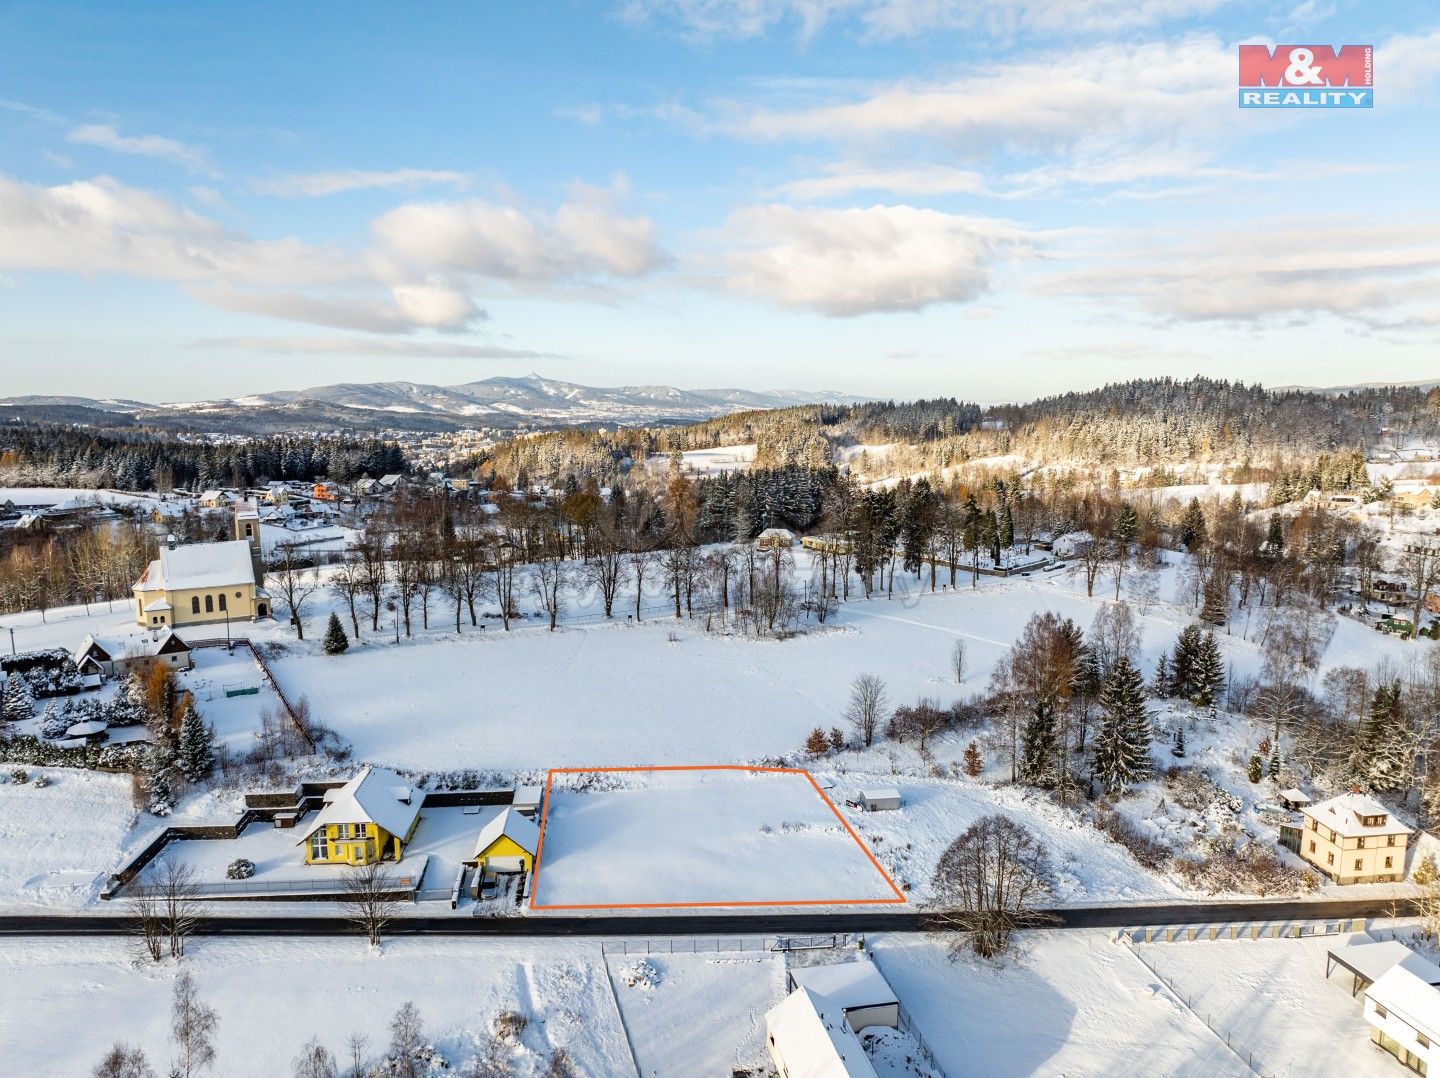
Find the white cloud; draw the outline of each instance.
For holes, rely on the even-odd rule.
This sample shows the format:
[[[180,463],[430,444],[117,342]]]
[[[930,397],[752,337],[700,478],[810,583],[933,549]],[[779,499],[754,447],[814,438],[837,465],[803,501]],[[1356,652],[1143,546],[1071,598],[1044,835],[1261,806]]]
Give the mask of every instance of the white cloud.
[[[907,167],[872,166],[857,162],[840,162],[822,167],[822,174],[785,183],[776,188],[776,193],[801,201],[817,200],[852,194],[861,191],[883,191],[902,196],[924,196],[962,193],[967,194],[988,194],[983,176],[977,171],[938,165],[918,165]]]
[[[198,300],[221,309],[319,325],[381,333],[405,333],[420,328],[455,331],[467,328],[484,317],[471,292],[489,287],[569,288],[607,277],[635,277],[651,271],[665,260],[649,218],[620,213],[616,205],[624,191],[580,187],[551,215],[477,201],[404,205],[372,222],[376,242],[359,250],[310,243],[294,238],[254,239],[152,192],[129,187],[107,177],[50,187],[24,184],[0,176],[0,270],[48,270],[88,275],[107,274],[175,282]],[[206,188],[191,193],[204,202]]]
[[[202,149],[167,137],[155,135],[129,136],[120,134],[113,126],[106,124],[88,124],[73,128],[65,138],[72,143],[93,146],[124,154],[144,156],[171,162],[194,172],[213,176],[218,175]]]
[[[654,222],[646,217],[619,213],[616,193],[582,186],[551,215],[528,213],[519,208],[478,199],[455,202],[416,203],[397,208],[375,220],[373,228],[379,250],[398,265],[416,267],[430,273],[469,275],[520,284],[553,284],[596,275],[631,277],[647,274],[663,264],[667,257],[658,243]]]
[[[1277,222],[1216,234],[1196,235],[1161,243],[1150,237],[1105,237],[1099,245],[1071,253],[1096,264],[1052,275],[1035,282],[1045,295],[1065,294],[1132,301],[1153,315],[1173,320],[1257,323],[1308,321],[1327,314],[1369,325],[1414,321],[1419,306],[1432,301],[1440,282],[1440,225],[1343,223],[1330,218]]]
[[[730,215],[723,231],[729,273],[726,285],[734,291],[789,307],[811,309],[830,316],[851,316],[874,312],[916,311],[932,305],[969,302],[989,289],[996,262],[1030,253],[1032,235],[1007,222],[948,214],[904,205],[879,205],[861,209],[800,209],[779,204],[741,208]]]
[[[801,38],[808,41],[830,22],[858,22],[865,37],[884,40],[915,36],[941,29],[962,29],[1002,38],[1024,33],[1047,35],[1110,34],[1152,27],[1209,13],[1237,0],[988,0],[984,4],[971,0],[628,0],[619,6],[620,17],[634,24],[656,25],[694,39],[746,39],[764,35],[773,30],[794,28]]]
[[[359,190],[414,188],[426,186],[449,186],[461,191],[469,185],[469,178],[463,173],[451,170],[403,168],[384,171],[349,169],[300,174],[257,182],[251,186],[256,192],[284,197],[321,197]]]
[[[226,337],[222,338],[204,338],[194,342],[195,347],[209,349],[230,349],[287,354],[336,355],[376,355],[401,358],[519,359],[555,358],[554,354],[506,347],[491,344],[445,340],[418,340],[388,337],[381,338],[353,337]]]

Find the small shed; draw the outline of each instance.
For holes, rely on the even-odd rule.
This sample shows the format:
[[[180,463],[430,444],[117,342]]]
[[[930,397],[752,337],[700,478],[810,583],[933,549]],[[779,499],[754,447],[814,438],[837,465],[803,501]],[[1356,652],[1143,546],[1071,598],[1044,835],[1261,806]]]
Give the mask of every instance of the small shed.
[[[897,810],[902,806],[901,794],[896,787],[874,787],[860,790],[859,803],[865,811],[874,811]]]
[[[1310,806],[1314,800],[1296,788],[1288,788],[1279,794],[1278,799],[1283,807],[1289,811],[1295,811]]]
[[[788,549],[795,544],[796,538],[793,532],[788,529],[771,527],[764,529],[755,540],[755,546],[759,549]]]
[[[543,787],[538,785],[517,785],[514,790],[512,801],[512,807],[522,815],[533,819],[540,810],[543,799]]]

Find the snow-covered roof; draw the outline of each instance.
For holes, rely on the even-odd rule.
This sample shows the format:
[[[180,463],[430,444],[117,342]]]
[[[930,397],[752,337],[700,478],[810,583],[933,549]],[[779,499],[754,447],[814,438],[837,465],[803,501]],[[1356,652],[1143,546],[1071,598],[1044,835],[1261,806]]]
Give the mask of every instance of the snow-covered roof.
[[[507,807],[504,811],[493,817],[480,832],[476,842],[474,856],[477,860],[493,843],[503,836],[509,838],[527,852],[534,856],[538,845],[539,835],[538,827],[529,819],[512,807]]]
[[[1285,801],[1298,804],[1309,805],[1312,799],[1301,791],[1295,788],[1288,788],[1280,792],[1280,798]]]
[[[1403,964],[1396,964],[1366,989],[1366,996],[1376,1004],[1433,1042],[1440,1039],[1440,991]]]
[[[801,986],[765,1014],[767,1030],[790,1078],[877,1078],[876,1072],[839,1007],[822,995]]]
[[[1302,813],[1317,820],[1330,829],[1347,837],[1376,834],[1410,834],[1412,830],[1396,820],[1390,810],[1368,795],[1350,792],[1301,809]],[[1384,822],[1377,825],[1361,824],[1361,817],[1380,817]]]
[[[543,787],[539,785],[516,785],[513,795],[513,803],[517,805],[538,805],[543,797]]]
[[[407,838],[420,812],[420,800],[399,775],[390,771],[367,766],[343,786],[327,791],[325,805],[300,838],[302,843],[324,825],[346,823],[374,823],[390,834],[402,838]]]
[[[163,597],[153,600],[144,607],[145,612],[150,612],[169,611],[173,607]],[[158,565],[158,563],[152,563],[152,565]]]
[[[107,661],[124,658],[158,656],[172,640],[187,651],[191,649],[173,630],[167,628],[162,633],[140,633],[118,638],[100,638],[87,634],[71,657],[78,664],[93,648],[104,654]],[[148,605],[146,609],[168,609],[160,599]]]
[[[1329,954],[1370,982],[1376,982],[1392,968],[1402,965],[1430,985],[1440,985],[1440,968],[1402,943],[1396,940],[1376,940],[1366,934],[1357,934],[1329,950]]]
[[[890,786],[870,787],[862,788],[861,797],[867,800],[900,800],[901,796],[898,788]]]
[[[825,997],[845,1011],[861,1008],[898,1004],[898,998],[880,971],[870,958],[862,956],[859,960],[791,969],[791,977],[797,986],[806,988]]]
[[[250,544],[243,539],[222,542],[180,545],[174,548],[162,547],[156,560],[152,561],[135,586],[141,590],[167,589],[172,590],[215,588],[255,583]]]
[[[775,527],[764,529],[756,538],[763,539],[768,537],[782,539],[794,540],[794,533],[788,529]]]

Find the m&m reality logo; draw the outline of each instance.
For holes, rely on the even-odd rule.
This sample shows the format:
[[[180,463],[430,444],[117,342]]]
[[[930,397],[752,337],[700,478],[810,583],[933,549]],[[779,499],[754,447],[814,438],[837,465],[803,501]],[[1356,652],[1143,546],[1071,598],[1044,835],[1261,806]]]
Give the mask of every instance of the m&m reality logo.
[[[1283,46],[1241,45],[1239,49],[1239,105],[1243,108],[1373,108],[1373,47],[1366,45],[1344,45],[1337,49],[1327,45],[1287,45]]]

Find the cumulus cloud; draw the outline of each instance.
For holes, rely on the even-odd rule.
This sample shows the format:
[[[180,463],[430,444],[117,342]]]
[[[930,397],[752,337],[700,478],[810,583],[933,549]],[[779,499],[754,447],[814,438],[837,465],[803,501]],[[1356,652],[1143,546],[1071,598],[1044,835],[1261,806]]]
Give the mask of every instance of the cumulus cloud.
[[[852,209],[803,209],[776,204],[742,208],[731,214],[724,227],[729,288],[742,294],[771,300],[785,307],[809,309],[831,316],[851,316],[874,312],[916,311],[932,305],[969,302],[989,290],[996,262],[1030,253],[1034,245],[1030,234],[1008,222],[949,214],[905,205],[882,205]]]
[[[468,188],[469,178],[459,171],[409,168],[382,171],[351,169],[298,174],[256,182],[251,188],[258,193],[287,197],[322,197],[359,190],[407,188],[411,189],[427,186],[449,186],[458,190]]]
[[[599,274],[630,278],[649,273],[667,261],[653,221],[640,215],[626,215],[617,209],[615,193],[582,186],[551,215],[527,212],[517,207],[477,199],[454,202],[419,203],[402,206],[378,218],[372,225],[378,248],[398,264],[443,273],[470,275],[523,284],[564,282]]]
[[[1398,325],[1416,320],[1416,307],[1432,301],[1440,282],[1440,226],[1424,224],[1345,223],[1320,219],[1280,222],[1223,233],[1191,236],[1166,243],[1148,237],[1108,238],[1104,263],[1058,273],[1038,282],[1046,294],[1066,294],[1132,301],[1153,315],[1172,320],[1250,323],[1305,321],[1327,314],[1369,325]]]
[[[98,147],[118,153],[150,157],[171,162],[193,172],[214,176],[219,175],[201,148],[167,137],[155,135],[128,136],[122,134],[109,124],[86,124],[72,129],[65,138],[71,143]]]
[[[618,211],[620,192],[580,187],[551,215],[477,201],[404,205],[373,222],[374,243],[359,249],[314,244],[294,238],[255,239],[154,193],[121,184],[107,177],[50,187],[22,183],[0,176],[0,270],[41,270],[136,277],[177,283],[196,299],[221,309],[318,325],[380,333],[405,333],[419,328],[460,331],[485,318],[471,292],[492,287],[569,288],[607,277],[633,277],[649,272],[664,260],[651,220]]]

